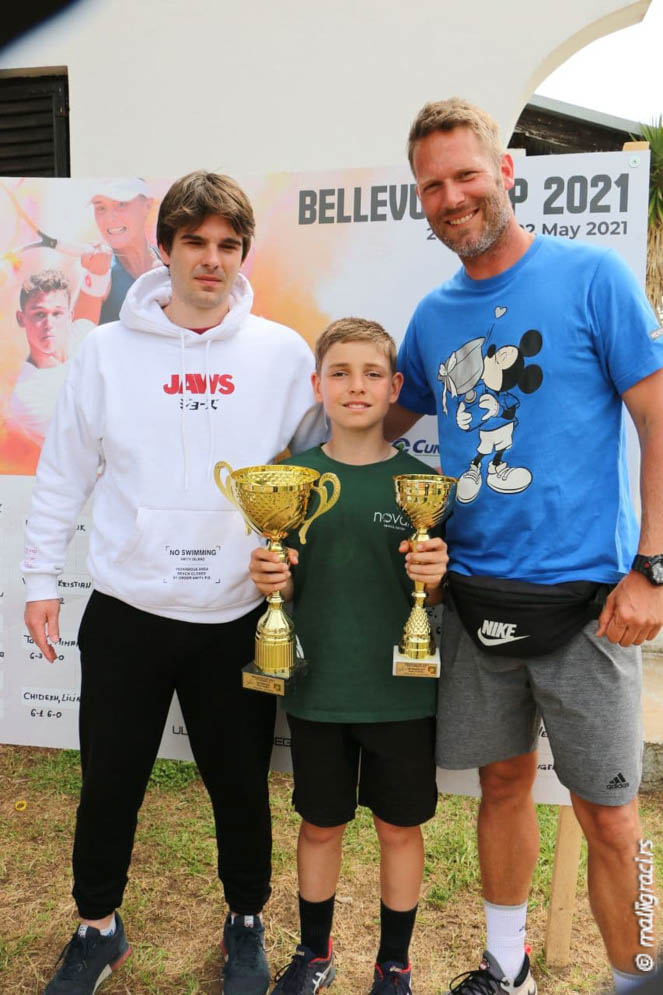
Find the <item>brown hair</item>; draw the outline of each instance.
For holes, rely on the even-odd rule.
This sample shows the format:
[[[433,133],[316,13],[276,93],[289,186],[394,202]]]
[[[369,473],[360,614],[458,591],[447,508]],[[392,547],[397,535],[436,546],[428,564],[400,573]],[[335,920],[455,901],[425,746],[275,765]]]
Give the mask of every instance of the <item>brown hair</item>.
[[[247,257],[255,229],[255,221],[252,207],[245,193],[232,178],[222,174],[195,171],[175,181],[164,196],[159,209],[156,232],[158,245],[170,253],[176,232],[181,229],[191,231],[203,223],[208,216],[219,216],[225,219],[242,239],[242,261]]]
[[[449,131],[458,127],[468,127],[477,137],[499,167],[504,150],[500,138],[497,122],[486,112],[468,101],[458,97],[452,97],[446,100],[426,103],[420,110],[411,126],[408,138],[408,160],[413,171],[414,152],[417,142],[436,131]]]
[[[61,271],[53,269],[47,269],[34,274],[24,281],[19,296],[19,309],[23,311],[30,297],[37,293],[48,293],[56,291],[66,291],[68,299],[71,300],[71,290],[65,274]]]
[[[334,344],[344,342],[368,342],[373,344],[387,356],[392,374],[396,372],[396,346],[394,340],[378,322],[356,317],[347,317],[335,321],[329,325],[317,340],[315,348],[316,372],[320,373],[324,357],[329,350]]]

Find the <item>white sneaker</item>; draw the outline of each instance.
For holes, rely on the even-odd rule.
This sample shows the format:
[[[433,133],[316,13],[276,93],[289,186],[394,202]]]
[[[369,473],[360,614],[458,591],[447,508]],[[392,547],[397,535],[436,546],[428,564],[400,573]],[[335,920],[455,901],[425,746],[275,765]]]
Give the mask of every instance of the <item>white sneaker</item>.
[[[480,467],[472,463],[466,471],[459,478],[457,487],[456,500],[461,503],[470,503],[475,500],[481,487],[482,480]]]
[[[509,494],[522,492],[529,486],[532,480],[532,473],[525,467],[509,467],[507,463],[503,462],[496,466],[492,462],[488,466],[487,485],[496,492]]]
[[[446,995],[505,995],[537,995],[537,985],[531,974],[529,956],[525,954],[522,968],[515,980],[511,981],[503,976],[502,968],[489,952],[485,951],[479,968],[457,976],[451,983]]]

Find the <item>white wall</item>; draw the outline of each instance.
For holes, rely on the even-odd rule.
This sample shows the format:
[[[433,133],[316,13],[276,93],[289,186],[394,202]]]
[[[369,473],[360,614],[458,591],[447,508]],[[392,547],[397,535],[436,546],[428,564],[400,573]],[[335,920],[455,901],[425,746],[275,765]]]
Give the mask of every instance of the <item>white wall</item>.
[[[534,88],[558,65],[589,41],[642,19],[651,0],[628,3],[599,0],[558,0],[554,3],[517,0],[463,4],[426,0],[334,0],[333,4],[312,0],[255,0],[243,3],[219,0],[83,0],[72,11],[38,29],[0,54],[0,69],[66,66],[70,76],[72,175],[178,175],[195,168],[267,171],[402,163],[408,123],[424,101],[459,93],[493,112],[507,137]]]

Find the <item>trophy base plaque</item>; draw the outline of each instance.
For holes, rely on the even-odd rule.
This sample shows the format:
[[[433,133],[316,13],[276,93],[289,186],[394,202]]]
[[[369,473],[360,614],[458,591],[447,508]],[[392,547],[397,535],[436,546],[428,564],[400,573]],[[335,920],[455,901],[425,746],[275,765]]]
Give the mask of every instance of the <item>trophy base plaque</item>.
[[[400,650],[399,646],[394,646],[393,653],[393,662],[392,675],[400,677],[411,677],[440,678],[440,657],[439,648],[432,654],[419,658],[408,657]]]
[[[292,671],[288,677],[266,673],[257,667],[254,661],[242,668],[242,684],[244,688],[284,696],[287,689],[294,687],[298,680],[308,672],[308,663],[305,659],[297,657]]]

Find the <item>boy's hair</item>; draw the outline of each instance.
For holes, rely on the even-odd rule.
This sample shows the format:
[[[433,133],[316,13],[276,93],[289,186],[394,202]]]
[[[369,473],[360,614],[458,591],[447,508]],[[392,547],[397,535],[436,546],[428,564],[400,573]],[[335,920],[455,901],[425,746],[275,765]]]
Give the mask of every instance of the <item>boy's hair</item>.
[[[485,111],[468,101],[458,97],[452,97],[446,100],[426,103],[420,110],[411,126],[408,138],[408,157],[411,168],[414,172],[413,160],[416,143],[436,131],[449,131],[458,127],[465,127],[472,130],[499,168],[504,151],[500,138],[497,122]]]
[[[232,178],[223,174],[195,171],[175,181],[164,196],[159,209],[156,232],[158,245],[170,253],[176,232],[181,229],[190,231],[198,227],[210,216],[219,216],[225,219],[242,239],[242,262],[248,254],[255,229],[255,221],[252,207],[245,193]]]
[[[21,311],[25,310],[26,305],[30,297],[37,293],[48,293],[56,291],[65,291],[69,300],[71,299],[71,289],[65,274],[61,271],[53,269],[46,269],[30,276],[21,287],[19,295],[19,307]]]
[[[394,340],[378,322],[356,317],[347,317],[335,321],[329,325],[318,339],[315,348],[316,372],[320,373],[325,355],[334,344],[344,342],[368,342],[373,344],[383,352],[388,359],[392,374],[396,372],[396,346]]]

